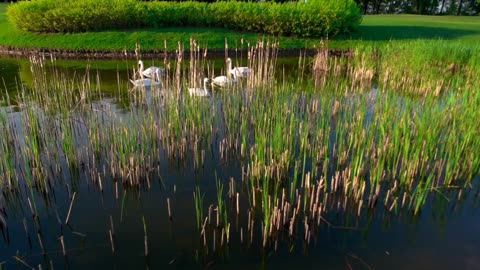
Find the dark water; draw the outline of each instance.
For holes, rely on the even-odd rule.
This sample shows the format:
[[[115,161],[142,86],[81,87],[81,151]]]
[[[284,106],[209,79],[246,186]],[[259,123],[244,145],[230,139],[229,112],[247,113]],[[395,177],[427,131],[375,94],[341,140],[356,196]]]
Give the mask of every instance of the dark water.
[[[196,171],[189,167],[167,162],[161,164],[164,174],[139,188],[124,187],[113,180],[103,182],[103,191],[99,191],[99,186],[81,174],[75,179],[54,180],[49,194],[43,194],[37,190],[30,191],[25,185],[16,194],[3,189],[0,201],[0,214],[5,219],[7,228],[2,228],[2,236],[0,240],[0,262],[3,269],[27,269],[31,267],[46,269],[159,269],[169,268],[196,269],[367,269],[480,269],[480,218],[478,190],[472,189],[460,200],[448,200],[440,195],[430,197],[418,216],[413,216],[410,211],[390,212],[380,207],[362,213],[361,217],[333,208],[324,215],[325,220],[315,230],[309,241],[304,241],[302,224],[298,225],[293,238],[280,235],[277,249],[272,244],[262,249],[260,218],[256,220],[252,243],[247,236],[241,242],[241,232],[246,235],[247,221],[247,213],[235,214],[235,202],[227,199],[228,219],[231,225],[229,245],[220,245],[220,230],[214,225],[207,226],[207,246],[205,247],[196,222],[193,195],[196,182],[204,195],[204,212],[208,212],[208,206],[216,203],[216,191],[215,180],[220,179],[227,187],[229,178],[241,179],[240,165],[234,162],[226,164],[220,162],[218,157],[206,156],[207,163],[203,169]],[[100,75],[108,98],[108,91],[115,91],[118,74],[129,74],[128,65],[121,61],[101,62],[63,61],[59,68],[72,73],[85,72],[87,63]],[[29,85],[29,64],[27,59],[0,58],[0,77],[5,81],[0,88],[2,97],[7,93],[14,95],[18,80]],[[145,256],[145,242],[144,223],[147,231],[148,256]],[[167,198],[171,203],[172,219],[168,217]],[[248,201],[240,200],[241,207],[248,206]],[[25,198],[33,192],[33,203]],[[37,216],[32,215],[31,207],[37,209]],[[109,232],[113,232],[114,252]],[[61,242],[62,236],[66,253],[64,256]],[[472,181],[473,186],[478,186],[480,179]],[[70,205],[71,209],[68,225],[66,221]],[[121,104],[112,104],[121,108]]]

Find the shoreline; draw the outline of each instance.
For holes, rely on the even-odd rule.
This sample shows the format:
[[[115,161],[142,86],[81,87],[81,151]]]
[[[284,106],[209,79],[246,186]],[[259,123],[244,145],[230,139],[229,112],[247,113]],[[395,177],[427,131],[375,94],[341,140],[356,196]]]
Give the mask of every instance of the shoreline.
[[[47,57],[52,57],[66,59],[118,59],[137,59],[137,55],[134,50],[106,50],[84,49],[69,49],[47,48],[26,48],[0,45],[0,55],[8,56],[29,57],[29,56],[43,54]],[[303,49],[293,48],[287,49],[277,49],[277,56],[286,57],[297,56],[301,55],[306,56],[313,56],[318,52],[319,48],[305,48]],[[140,52],[139,56],[144,59],[166,57],[170,58],[178,53],[174,50],[169,51],[161,50],[146,50]],[[247,54],[249,49],[245,48],[246,49],[207,49],[207,56],[219,57],[227,55],[234,55],[238,53]],[[353,52],[348,49],[343,50],[335,49],[329,49],[329,55],[336,56],[342,56],[349,55]],[[183,50],[183,57],[190,55],[190,49]]]

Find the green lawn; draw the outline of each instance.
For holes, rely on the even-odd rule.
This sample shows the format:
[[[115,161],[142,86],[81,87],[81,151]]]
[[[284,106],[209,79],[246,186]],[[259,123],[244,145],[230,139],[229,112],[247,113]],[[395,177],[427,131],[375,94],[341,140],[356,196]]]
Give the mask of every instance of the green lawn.
[[[230,48],[246,47],[248,41],[252,44],[264,36],[260,34],[241,32],[217,28],[201,28],[187,27],[152,29],[144,29],[120,31],[108,31],[71,34],[34,34],[21,32],[13,27],[6,18],[6,3],[0,3],[0,45],[23,47],[82,49],[134,49],[136,41],[140,44],[143,50],[155,49],[160,50],[164,48],[164,43],[166,39],[168,49],[175,49],[179,41],[188,49],[190,36],[197,40],[202,47],[215,48],[224,48],[226,38]],[[476,44],[480,38],[480,17],[434,16],[404,15],[370,15],[365,17],[357,32],[346,35],[330,38],[329,46],[333,48],[350,48],[365,42],[385,43],[391,40],[432,39],[459,40],[463,43]],[[300,39],[292,37],[279,37],[280,48],[299,48],[312,47],[318,44],[319,39]]]
[[[480,38],[480,17],[452,16],[434,16],[412,15],[370,15],[364,16],[363,21],[357,32],[338,38],[339,39],[348,39],[368,41],[410,40],[411,39],[434,39],[457,40],[468,42],[477,43]]]

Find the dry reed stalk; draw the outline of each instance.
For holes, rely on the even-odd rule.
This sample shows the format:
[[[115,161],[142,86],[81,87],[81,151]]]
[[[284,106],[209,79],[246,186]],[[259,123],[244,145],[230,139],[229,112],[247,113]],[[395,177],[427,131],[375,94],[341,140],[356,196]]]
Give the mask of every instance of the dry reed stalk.
[[[316,197],[314,197],[316,185],[313,185],[311,191],[309,199],[310,202],[309,209],[310,214],[312,211],[312,210],[314,203],[315,199],[314,198]]]
[[[98,180],[100,192],[103,192],[103,189],[101,177],[100,173],[98,173]]]
[[[111,245],[112,253],[113,255],[115,252],[115,248],[114,244],[113,233],[111,229],[109,229],[109,236]]]
[[[251,222],[250,238],[250,244],[254,243],[253,242],[254,226],[254,219],[252,219]]]
[[[240,230],[240,236],[241,244],[243,244],[243,227],[241,227]]]
[[[239,194],[237,191],[236,196],[236,207],[237,217],[239,214]]]
[[[31,201],[29,197],[27,199],[29,206],[30,209],[33,217],[37,216],[36,215],[34,209],[33,209]]]
[[[148,249],[148,238],[146,234],[144,237],[144,243],[145,257],[148,257],[149,252]]]
[[[396,204],[397,203],[397,199],[399,198],[395,198],[392,203],[392,204],[389,209],[389,212],[391,212]]]
[[[203,236],[203,240],[204,248],[208,247],[207,246],[206,236],[206,232],[204,230]]]
[[[17,256],[13,256],[14,259],[26,267],[33,270],[37,270],[35,268],[31,266],[23,260],[21,259]]]
[[[202,225],[201,235],[207,234],[206,233],[206,229],[205,231],[207,221],[207,217],[206,217],[203,224]]]
[[[46,254],[43,243],[43,240],[41,236],[40,232],[37,232],[37,236],[41,250],[42,250],[42,254],[44,255]]]
[[[230,223],[228,223],[226,227],[226,241],[227,245],[229,244],[230,230]]]
[[[66,256],[66,252],[64,240],[63,234],[62,236],[60,236],[59,240],[60,240],[62,248],[62,252],[64,256]]]
[[[257,207],[256,206],[256,198],[255,198],[256,196],[255,187],[252,186],[252,200],[253,208]]]
[[[76,193],[77,192],[74,192],[71,200],[69,208],[65,222],[65,224],[69,224],[68,223],[70,216],[73,205],[74,199],[75,201]]]
[[[218,230],[214,229],[213,232],[213,250],[214,254],[216,250],[216,231]]]
[[[177,94],[180,94],[181,88],[181,84],[180,86],[181,80],[181,70],[183,54],[183,50],[180,40],[178,43],[177,52],[176,50],[177,61],[175,71],[175,78]]]
[[[220,244],[222,244],[219,246],[223,247],[224,242],[225,228],[222,228],[221,235],[221,240]]]
[[[168,196],[167,198],[167,207],[169,219],[172,220],[172,216],[170,204],[170,200]]]
[[[23,218],[23,222],[22,220],[24,226],[24,230],[26,234],[26,237],[29,238],[30,238],[28,230],[28,227],[26,218]],[[6,226],[6,222],[4,219],[3,223],[4,221],[4,225],[3,228],[7,228]],[[1,213],[0,211],[0,219],[4,217],[1,216],[2,215],[2,211]],[[2,225],[1,223],[0,225]]]
[[[294,221],[293,217],[290,221],[289,228],[289,236],[292,237],[293,237],[293,231]],[[294,210],[295,212],[295,209]]]
[[[391,190],[390,188],[387,192],[384,202],[384,206],[387,206],[391,192]]]
[[[110,216],[110,226],[111,228],[110,229],[113,235],[115,235],[114,225],[113,224],[113,219],[111,215]]]
[[[308,235],[309,229],[308,218],[309,217],[305,216],[304,221],[304,228],[305,232],[304,235],[304,239],[306,242]]]
[[[329,53],[328,46],[328,40],[324,43],[323,39],[320,44],[320,47],[317,51],[316,55],[315,55],[313,64],[312,69],[312,73],[314,80],[314,86],[317,87],[325,85],[327,77],[328,69],[329,69],[328,62]]]
[[[360,217],[360,215],[363,203],[363,200],[360,200],[358,206],[357,216]]]
[[[317,226],[321,225],[320,224],[322,211],[322,204],[320,204],[319,208],[318,206],[317,217]]]
[[[208,211],[208,223],[210,226],[211,222],[211,217],[212,209],[212,205],[210,205]]]

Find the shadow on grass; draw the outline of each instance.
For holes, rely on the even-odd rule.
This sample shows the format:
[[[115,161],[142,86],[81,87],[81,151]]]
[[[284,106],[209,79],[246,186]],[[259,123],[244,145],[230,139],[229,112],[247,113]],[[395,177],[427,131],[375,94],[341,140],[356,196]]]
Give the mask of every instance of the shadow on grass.
[[[342,40],[353,39],[357,40],[380,41],[397,40],[420,39],[458,39],[468,35],[480,35],[480,31],[460,29],[454,29],[438,27],[410,26],[360,26],[355,32],[338,36],[337,39]]]

